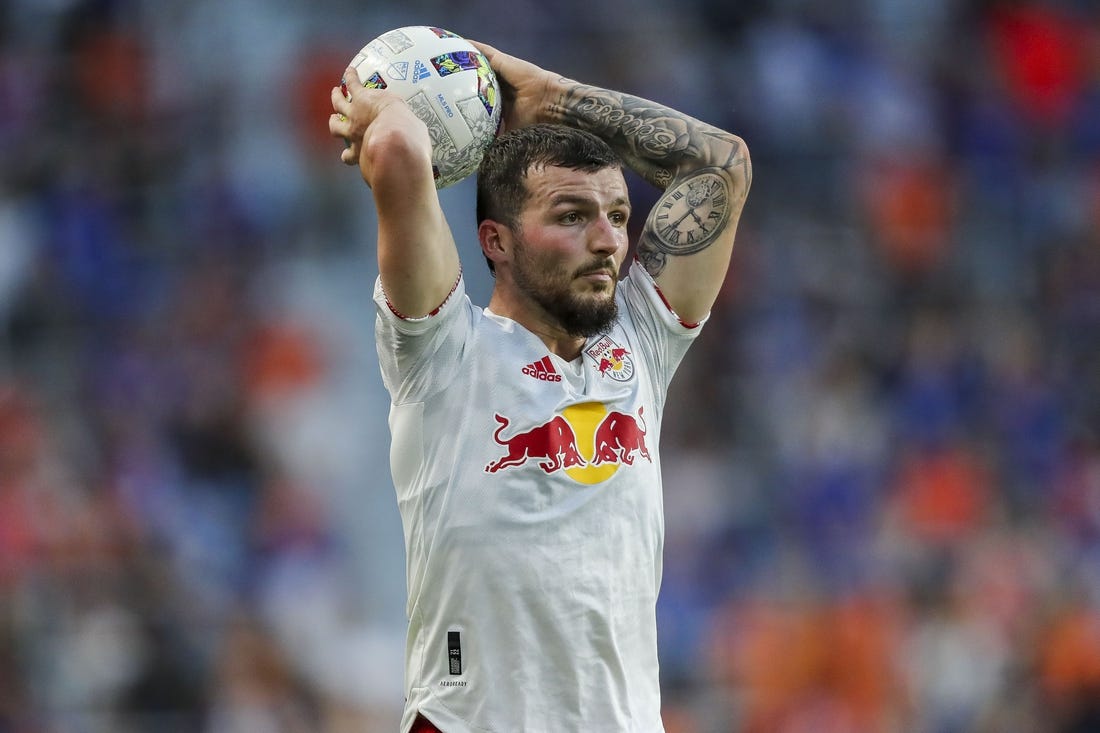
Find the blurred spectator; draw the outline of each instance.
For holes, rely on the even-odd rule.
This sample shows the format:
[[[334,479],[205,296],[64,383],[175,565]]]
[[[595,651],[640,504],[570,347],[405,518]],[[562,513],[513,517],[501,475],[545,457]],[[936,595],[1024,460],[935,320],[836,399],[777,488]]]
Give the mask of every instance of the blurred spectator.
[[[403,646],[401,534],[386,466],[386,404],[373,361],[371,209],[325,133],[329,90],[361,43],[389,27],[430,20],[595,82],[675,103],[750,140],[758,173],[717,325],[707,327],[677,376],[664,429],[667,542],[660,616],[666,726],[670,733],[928,731],[932,733],[1083,733],[1100,727],[1100,11],[1082,0],[688,2],[673,13],[656,0],[554,10],[528,0],[465,9],[433,0],[375,5],[241,0],[16,0],[0,5],[0,733],[136,731],[352,731],[397,729]],[[442,191],[476,289],[483,272],[466,219],[470,186]],[[563,17],[581,34],[554,34]]]

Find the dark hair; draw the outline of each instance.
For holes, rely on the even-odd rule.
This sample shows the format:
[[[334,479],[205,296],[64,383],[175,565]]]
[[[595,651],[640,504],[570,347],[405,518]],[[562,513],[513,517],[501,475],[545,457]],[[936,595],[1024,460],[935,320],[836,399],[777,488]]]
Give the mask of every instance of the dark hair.
[[[476,215],[478,224],[489,218],[514,228],[529,194],[525,182],[528,171],[536,166],[554,166],[589,172],[593,172],[612,167],[622,167],[622,161],[606,142],[590,133],[560,124],[540,123],[508,131],[495,140],[486,151],[478,169]],[[490,272],[494,270],[493,262],[489,261]]]

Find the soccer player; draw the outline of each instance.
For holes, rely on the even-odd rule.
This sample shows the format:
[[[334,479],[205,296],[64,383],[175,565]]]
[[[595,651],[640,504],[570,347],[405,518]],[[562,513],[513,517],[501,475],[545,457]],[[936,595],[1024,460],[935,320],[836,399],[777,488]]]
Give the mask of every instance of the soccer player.
[[[705,320],[727,273],[736,227],[752,179],[749,154],[741,138],[651,101],[566,79],[480,43],[503,88],[503,128],[480,164],[477,187],[478,239],[496,280],[487,308],[473,306],[464,291],[459,254],[434,187],[427,128],[401,99],[388,91],[349,85],[351,100],[333,88],[330,133],[349,142],[340,159],[359,168],[373,195],[378,217],[377,345],[384,384],[390,393],[391,465],[407,550],[408,628],[402,731],[537,733],[662,731],[655,610],[662,572],[663,514],[658,445],[662,411],[672,374]],[[626,164],[664,192],[647,217],[626,276],[620,279],[632,212],[622,165]]]

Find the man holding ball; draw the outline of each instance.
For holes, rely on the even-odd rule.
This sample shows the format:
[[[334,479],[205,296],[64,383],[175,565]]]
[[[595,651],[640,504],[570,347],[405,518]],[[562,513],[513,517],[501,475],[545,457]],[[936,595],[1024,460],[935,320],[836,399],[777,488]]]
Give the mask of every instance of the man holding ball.
[[[742,139],[649,100],[574,82],[483,44],[477,44],[503,87],[503,127],[477,169],[478,240],[496,280],[487,308],[474,306],[464,292],[459,255],[434,186],[428,130],[398,94],[355,84],[333,89],[330,133],[348,142],[340,160],[358,167],[373,195],[378,221],[377,343],[384,384],[390,393],[391,467],[406,539],[409,618],[402,731],[553,733],[662,731],[655,610],[662,575],[663,521],[659,445],[662,410],[673,373],[708,315],[726,274],[741,211],[752,180],[749,154]],[[647,217],[626,276],[620,279],[632,210],[621,166],[627,165],[664,192]]]

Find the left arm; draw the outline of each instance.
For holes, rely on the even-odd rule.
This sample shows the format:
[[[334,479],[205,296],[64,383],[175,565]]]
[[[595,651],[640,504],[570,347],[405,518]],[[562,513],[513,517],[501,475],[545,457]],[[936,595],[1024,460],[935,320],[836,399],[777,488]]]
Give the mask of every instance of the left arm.
[[[637,249],[639,259],[658,284],[672,308],[684,322],[698,322],[710,311],[726,276],[739,218],[751,183],[752,169],[747,147],[740,138],[677,111],[645,99],[560,78],[532,64],[479,44],[503,83],[506,127],[515,127],[539,121],[557,122],[590,131],[608,142],[630,168],[664,192],[648,216]]]

